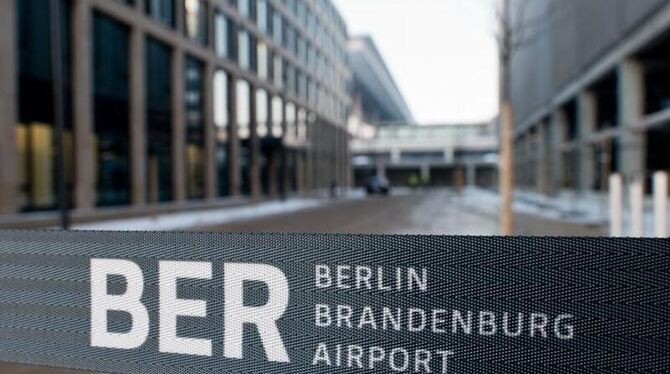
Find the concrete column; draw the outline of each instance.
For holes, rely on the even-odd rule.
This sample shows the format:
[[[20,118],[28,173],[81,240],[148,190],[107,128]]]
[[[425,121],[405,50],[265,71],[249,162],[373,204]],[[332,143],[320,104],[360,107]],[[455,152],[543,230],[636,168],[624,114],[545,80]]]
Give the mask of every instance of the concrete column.
[[[551,122],[550,132],[552,141],[550,145],[551,159],[551,190],[553,196],[562,190],[563,184],[563,159],[561,149],[561,144],[563,143],[567,129],[567,121],[565,112],[561,109],[557,109],[552,115],[550,120]]]
[[[550,195],[551,175],[550,148],[549,125],[545,120],[538,125],[538,153],[537,162],[538,192],[542,194]]]
[[[288,151],[285,144],[284,139],[287,133],[286,108],[286,101],[285,97],[282,97],[282,103],[284,107],[282,111],[282,132],[283,136],[281,144],[280,153],[280,168],[279,172],[281,181],[280,182],[280,194],[282,198],[286,197],[290,189],[289,176]]]
[[[315,182],[314,179],[314,163],[315,155],[314,151],[315,147],[314,130],[315,123],[313,121],[312,115],[308,114],[306,119],[307,127],[307,137],[309,146],[306,152],[306,166],[305,164],[306,172],[306,177],[305,175],[307,189],[310,190],[314,189]]]
[[[593,149],[587,139],[595,132],[597,117],[597,101],[595,95],[591,92],[585,91],[578,94],[578,122],[580,138],[579,148],[580,150],[580,184],[579,189],[582,194],[590,192],[593,188],[593,184],[595,176],[595,163]]]
[[[204,96],[204,123],[205,127],[204,132],[204,138],[205,158],[204,162],[205,174],[205,198],[209,200],[213,200],[217,198],[218,194],[218,184],[216,158],[216,127],[214,123],[213,112],[213,79],[215,66],[211,61],[207,61],[205,67]]]
[[[618,83],[619,125],[622,131],[619,156],[620,160],[619,164],[624,177],[628,180],[639,177],[644,177],[646,169],[645,158],[645,135],[632,129],[640,120],[643,116],[645,95],[644,84],[644,68],[642,62],[629,58],[620,64],[618,70]]]
[[[277,181],[278,177],[277,170],[278,166],[277,159],[277,150],[274,145],[269,148],[266,160],[267,166],[266,165],[268,176],[267,175],[268,189],[268,195],[275,197],[279,194],[279,189]],[[272,130],[274,121],[272,109],[272,96],[268,92],[267,109],[267,120],[268,132],[272,138]]]
[[[75,158],[74,202],[75,208],[82,210],[91,209],[95,206],[96,194],[96,173],[98,156],[96,152],[93,122],[93,116],[92,47],[93,30],[92,25],[92,11],[88,0],[77,0],[73,3],[72,26],[72,57],[73,89],[73,127]]]
[[[475,186],[476,184],[476,165],[474,162],[470,162],[465,165],[466,169],[466,185],[469,186]]]
[[[257,111],[256,88],[251,85],[250,92],[250,161],[249,169],[250,187],[250,191],[251,197],[255,199],[261,196],[260,153],[261,152],[260,143],[257,130]]]
[[[0,110],[0,214],[13,213],[19,209],[18,203],[19,181],[17,169],[17,153],[15,129],[17,118],[18,97],[17,92],[17,78],[18,74],[17,63],[17,9],[17,0],[2,0],[0,4],[0,57]]]
[[[269,192],[270,196],[276,197],[279,193],[278,176],[278,153],[276,148],[272,148],[271,152],[269,153],[267,162],[268,172],[268,176]]]
[[[138,206],[143,206],[146,202],[147,180],[147,173],[146,120],[145,115],[146,111],[145,102],[146,98],[145,91],[145,35],[138,27],[132,28],[130,39],[130,84],[131,88],[130,95],[130,127],[129,131],[130,137],[131,191],[131,200],[133,205]]]
[[[228,82],[229,116],[229,144],[228,151],[229,193],[230,196],[239,196],[241,192],[241,180],[240,157],[240,147],[238,135],[237,117],[237,77],[231,75]]]
[[[186,198],[186,178],[185,165],[186,151],[185,147],[186,140],[185,117],[184,90],[185,86],[184,69],[184,51],[178,47],[173,48],[172,67],[172,121],[173,145],[172,164],[173,188],[174,200],[178,202],[183,202]]]

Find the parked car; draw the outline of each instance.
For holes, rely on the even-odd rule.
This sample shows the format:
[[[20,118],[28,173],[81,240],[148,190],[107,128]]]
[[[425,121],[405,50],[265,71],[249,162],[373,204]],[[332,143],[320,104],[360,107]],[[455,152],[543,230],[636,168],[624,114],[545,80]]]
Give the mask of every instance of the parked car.
[[[377,175],[370,178],[368,182],[366,187],[367,193],[371,195],[374,194],[388,195],[390,192],[390,183],[385,177]]]

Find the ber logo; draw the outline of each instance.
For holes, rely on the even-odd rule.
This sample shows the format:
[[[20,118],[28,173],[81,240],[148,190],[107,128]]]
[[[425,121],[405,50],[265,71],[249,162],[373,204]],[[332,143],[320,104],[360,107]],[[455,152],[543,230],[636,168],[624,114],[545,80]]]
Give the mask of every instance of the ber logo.
[[[243,332],[245,323],[255,325],[260,336],[268,361],[289,363],[290,361],[276,323],[282,317],[288,306],[289,296],[289,285],[284,273],[276,267],[262,264],[227,263],[223,265],[224,283],[224,319],[223,356],[232,359],[243,359]],[[90,285],[91,289],[90,308],[90,344],[94,347],[128,350],[137,349],[148,340],[150,328],[149,311],[142,301],[145,281],[142,269],[133,261],[114,259],[90,259]],[[177,335],[177,320],[178,316],[202,318],[207,317],[207,304],[206,300],[180,299],[177,295],[177,282],[184,279],[201,280],[212,280],[212,264],[208,262],[159,261],[158,345],[159,352],[197,356],[213,356],[212,341],[208,339],[181,336]],[[259,306],[244,306],[244,282],[263,282],[268,288],[267,303]],[[129,330],[125,332],[109,332],[108,323],[110,312],[122,312],[129,315],[132,322]],[[108,282],[111,276],[122,277],[127,285],[123,294],[111,294],[108,290]]]

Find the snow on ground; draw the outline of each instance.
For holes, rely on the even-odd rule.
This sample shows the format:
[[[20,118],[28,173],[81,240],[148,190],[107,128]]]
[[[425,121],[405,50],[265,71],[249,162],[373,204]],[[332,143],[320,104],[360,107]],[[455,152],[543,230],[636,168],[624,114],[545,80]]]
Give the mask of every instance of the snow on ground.
[[[583,195],[573,192],[562,192],[556,197],[548,197],[544,195],[527,191],[516,191],[514,197],[513,209],[517,212],[552,219],[587,225],[609,225],[609,198],[607,194],[598,194],[594,193]],[[497,215],[499,211],[500,197],[497,192],[474,187],[467,187],[463,194],[463,204],[470,208],[486,214]],[[653,200],[648,196],[645,200],[644,217],[644,237],[654,237],[653,226],[654,221],[653,212]],[[628,202],[625,200],[623,220],[624,235],[630,235],[631,229],[631,220]]]
[[[75,225],[72,229],[79,230],[136,231],[158,231],[185,230],[193,228],[219,225],[238,221],[251,220],[256,218],[288,213],[317,207],[327,202],[321,199],[293,198],[285,201],[272,201],[238,207],[159,214],[155,216],[115,220]]]

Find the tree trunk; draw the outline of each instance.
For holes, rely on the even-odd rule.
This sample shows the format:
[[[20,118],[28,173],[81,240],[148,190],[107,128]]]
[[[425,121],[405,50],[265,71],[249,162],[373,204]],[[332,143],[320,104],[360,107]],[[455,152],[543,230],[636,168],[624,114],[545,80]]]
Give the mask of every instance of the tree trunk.
[[[500,183],[500,191],[502,202],[500,212],[500,234],[508,236],[514,234],[514,214],[512,205],[513,201],[514,177],[514,149],[513,130],[513,111],[512,106],[509,100],[502,99],[500,106],[500,163],[499,167]]]

